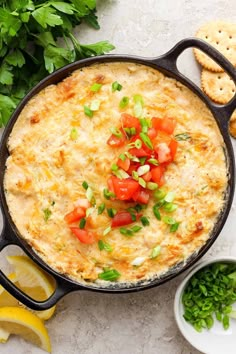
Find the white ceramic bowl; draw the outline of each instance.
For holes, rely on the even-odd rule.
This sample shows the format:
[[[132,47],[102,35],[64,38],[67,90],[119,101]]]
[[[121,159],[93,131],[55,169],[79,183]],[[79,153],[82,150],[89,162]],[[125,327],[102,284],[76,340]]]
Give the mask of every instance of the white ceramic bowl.
[[[174,302],[174,308],[175,318],[178,326],[182,334],[189,343],[197,349],[203,353],[208,354],[236,354],[236,319],[230,319],[230,325],[228,330],[224,330],[222,323],[214,319],[214,325],[210,330],[204,329],[200,333],[195,330],[192,325],[187,322],[183,317],[184,311],[182,300],[182,295],[187,283],[192,276],[200,269],[210,264],[219,262],[236,263],[236,257],[225,256],[223,257],[216,257],[212,259],[207,260],[197,264],[184,279],[181,283],[177,289]]]

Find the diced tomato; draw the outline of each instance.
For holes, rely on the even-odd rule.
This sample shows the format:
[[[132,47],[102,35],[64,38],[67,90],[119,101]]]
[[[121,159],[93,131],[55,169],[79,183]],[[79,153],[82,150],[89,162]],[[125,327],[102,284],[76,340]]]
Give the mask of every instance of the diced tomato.
[[[172,160],[171,151],[169,147],[166,143],[161,143],[156,146],[155,147],[155,151],[157,152],[158,158],[159,163],[168,162],[170,162]]]
[[[152,175],[150,170],[149,172],[148,172],[141,176],[144,180],[144,181],[148,182],[152,179]]]
[[[148,131],[147,135],[148,135],[151,140],[155,138],[157,135],[157,130],[154,128],[149,128]]]
[[[115,194],[118,200],[130,200],[135,192],[140,188],[139,183],[136,181],[130,178],[122,179],[120,179],[114,176],[112,176],[112,181]]]
[[[72,232],[78,239],[81,243],[88,244],[92,244],[96,241],[93,233],[77,227],[70,227],[70,228]]]
[[[128,171],[130,166],[130,159],[126,157],[124,161],[123,160],[119,158],[117,162],[118,167],[119,167],[125,171]]]
[[[116,214],[112,220],[111,225],[113,227],[117,227],[127,225],[132,223],[136,220],[133,220],[131,214],[129,212],[125,211],[121,211]]]
[[[172,159],[173,161],[175,157],[177,151],[178,143],[176,140],[172,139],[169,145],[171,155]]]
[[[162,166],[158,166],[156,167],[151,170],[152,178],[153,182],[157,183],[159,187],[164,184],[164,175],[163,177],[165,170],[166,169]]]
[[[129,151],[129,153],[133,155],[134,156],[139,157],[143,157],[150,156],[150,153],[146,151],[142,148],[139,149],[135,148],[131,148]]]
[[[162,131],[158,131],[158,132],[157,136],[153,139],[154,150],[156,148],[154,147],[160,143],[163,143],[164,142],[168,145],[170,144],[171,140],[171,136],[166,133]]]
[[[112,134],[107,141],[107,144],[112,147],[119,147],[124,145],[126,140],[126,137],[122,131],[122,136],[120,137],[118,137]]]
[[[150,196],[148,192],[149,191],[147,191],[143,189],[140,190],[138,190],[135,194],[134,193],[132,199],[137,202],[143,204],[147,204],[149,200]]]
[[[137,170],[140,165],[140,163],[132,162],[131,163],[129,169],[128,168],[127,173],[131,176],[132,176],[132,172]]]
[[[65,215],[64,220],[69,224],[73,223],[74,222],[78,221],[86,215],[85,209],[81,207],[77,206],[79,207],[77,207],[71,212]]]
[[[152,127],[156,129],[156,130],[160,130],[165,132],[168,134],[173,134],[176,125],[176,121],[174,118],[168,117],[164,117],[163,119],[154,117],[153,119],[152,117]]]
[[[113,182],[113,177],[115,176],[110,176],[107,181],[107,183],[109,191],[115,194],[115,192]]]
[[[130,128],[134,128],[136,129],[136,133],[139,133],[141,130],[141,125],[139,119],[135,117],[125,113],[124,112],[121,116],[122,126],[125,127]]]

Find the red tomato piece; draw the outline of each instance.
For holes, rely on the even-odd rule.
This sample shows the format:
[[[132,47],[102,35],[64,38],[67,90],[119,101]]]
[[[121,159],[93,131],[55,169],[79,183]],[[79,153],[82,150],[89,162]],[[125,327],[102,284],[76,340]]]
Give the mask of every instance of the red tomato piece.
[[[136,129],[136,133],[139,133],[141,130],[141,125],[139,119],[135,117],[125,113],[124,112],[121,116],[122,126],[128,128],[134,128]]]
[[[152,178],[153,182],[157,183],[159,187],[164,184],[164,176],[165,168],[162,166],[158,166],[156,167],[151,170]]]
[[[128,171],[130,166],[130,162],[129,158],[126,157],[124,161],[123,160],[119,158],[117,162],[118,167],[119,167],[125,171]]]
[[[160,130],[165,132],[170,135],[171,134],[173,134],[176,124],[176,120],[174,118],[168,117],[164,117],[163,119],[157,118],[153,117],[155,118],[152,118],[152,127],[156,129],[156,130]]]
[[[130,213],[125,211],[121,211],[116,214],[112,220],[111,225],[113,227],[117,227],[127,225],[132,223],[136,220],[132,220],[132,217]]]
[[[85,209],[81,207],[77,206],[79,207],[77,207],[71,212],[65,215],[64,220],[69,224],[73,223],[74,222],[78,221],[86,215]]]
[[[130,200],[135,192],[140,188],[139,183],[136,181],[130,178],[122,179],[120,179],[114,176],[112,176],[112,181],[115,194],[118,200]]]
[[[148,182],[152,179],[152,175],[150,170],[149,172],[148,172],[141,176],[144,180],[144,181]]]
[[[171,155],[172,159],[173,161],[175,157],[177,151],[178,143],[176,140],[172,139],[169,145]]]
[[[143,189],[142,190],[138,190],[133,196],[132,199],[136,202],[143,204],[147,204],[149,200],[150,196],[148,192],[149,191],[147,191]]]
[[[159,143],[155,148],[156,153],[157,151],[158,159],[159,163],[168,162],[170,162],[172,160],[171,151],[169,147],[166,143]]]
[[[154,128],[149,128],[148,131],[147,136],[148,134],[148,136],[151,140],[155,138],[157,135],[157,130]]]
[[[88,244],[92,244],[96,241],[94,236],[93,233],[77,227],[70,227],[70,228],[72,232],[78,239],[81,243]]]
[[[140,165],[140,163],[132,162],[131,162],[130,166],[127,172],[130,176],[132,176],[132,172],[137,170]]]
[[[150,156],[150,153],[144,150],[144,148],[136,149],[138,148],[131,148],[130,150],[129,148],[129,153],[133,155],[134,156],[139,157],[143,157]]]
[[[126,137],[122,131],[122,136],[120,137],[118,137],[112,134],[107,141],[107,144],[112,147],[119,147],[124,145],[126,140]]]

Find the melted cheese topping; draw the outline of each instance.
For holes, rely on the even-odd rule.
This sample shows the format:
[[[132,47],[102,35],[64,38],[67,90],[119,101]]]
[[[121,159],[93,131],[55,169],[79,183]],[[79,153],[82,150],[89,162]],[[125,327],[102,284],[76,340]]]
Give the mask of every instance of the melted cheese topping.
[[[211,114],[202,101],[187,88],[178,82],[147,66],[130,63],[110,63],[93,65],[78,70],[59,84],[49,86],[30,100],[21,113],[13,129],[8,141],[10,154],[6,165],[5,182],[6,196],[10,214],[21,235],[34,249],[47,264],[57,271],[79,282],[88,282],[105,286],[110,284],[97,278],[104,268],[116,269],[121,275],[117,282],[135,283],[139,280],[148,279],[159,276],[178,263],[184,261],[207,241],[224,203],[224,195],[227,184],[227,171],[221,134]],[[134,103],[131,97],[136,94],[142,95],[145,104],[144,109],[144,117],[175,117],[177,123],[175,134],[188,133],[191,138],[180,141],[174,163],[168,166],[166,174],[166,188],[176,194],[175,202],[179,207],[171,216],[180,222],[177,232],[170,232],[170,227],[162,221],[157,220],[153,214],[154,201],[151,199],[144,213],[150,220],[150,225],[143,228],[132,237],[128,237],[120,233],[119,228],[115,228],[104,237],[102,232],[109,226],[111,220],[105,212],[99,216],[95,206],[88,218],[86,226],[95,233],[97,238],[109,243],[114,251],[99,250],[97,242],[91,245],[82,244],[71,232],[64,219],[65,214],[73,210],[79,198],[85,198],[85,192],[81,182],[86,181],[93,190],[97,206],[104,202],[108,208],[124,209],[134,204],[120,201],[107,201],[103,196],[103,189],[107,187],[107,179],[111,172],[111,165],[125,148],[111,148],[106,142],[111,133],[109,128],[119,126],[121,112],[133,114]],[[84,105],[90,106],[95,99],[99,100],[100,106],[91,119],[84,114]],[[123,109],[119,108],[119,103],[123,96],[130,97],[129,105]],[[161,245],[161,253],[154,259],[150,258],[152,248]],[[121,91],[112,92],[111,86],[114,81],[118,81],[123,87]],[[103,83],[101,89],[94,93],[90,89],[95,82]],[[70,138],[73,127],[79,133],[76,139]],[[50,211],[49,219],[45,221],[45,209]],[[170,215],[162,211],[162,215]]]

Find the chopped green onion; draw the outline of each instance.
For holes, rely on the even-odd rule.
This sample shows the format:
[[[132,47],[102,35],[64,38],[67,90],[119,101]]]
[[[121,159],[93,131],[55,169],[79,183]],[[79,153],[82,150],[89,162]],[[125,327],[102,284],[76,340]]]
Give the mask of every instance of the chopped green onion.
[[[79,227],[80,229],[84,229],[84,228],[86,224],[86,220],[87,219],[83,218],[80,220]]]
[[[110,245],[102,240],[99,240],[98,242],[98,246],[100,250],[104,250],[108,252],[112,252],[113,249],[112,248]]]
[[[140,139],[137,139],[134,144],[134,146],[138,149],[140,149],[142,147],[142,143]]]
[[[142,265],[146,259],[145,257],[137,257],[131,262],[131,266],[132,265],[137,267]]]
[[[112,208],[107,208],[107,213],[110,218],[112,218],[116,215],[117,211],[116,209]]]
[[[111,133],[115,136],[119,138],[123,137],[122,136],[122,132],[118,129],[119,128],[114,127],[110,128]]]
[[[130,130],[130,135],[133,135],[131,136],[136,135],[136,128],[135,127],[131,127]]]
[[[164,223],[169,224],[167,225],[172,225],[176,223],[176,220],[173,218],[168,216],[164,216],[162,219]]]
[[[163,205],[163,209],[167,212],[172,212],[174,211],[179,207],[175,204],[171,203],[167,203]]]
[[[144,165],[145,161],[146,161],[146,157],[140,157],[139,160],[140,164],[143,165]]]
[[[138,173],[136,172],[138,171],[132,171],[132,176],[134,180],[138,181],[139,177]]]
[[[149,163],[154,165],[157,166],[159,165],[158,160],[153,158],[150,158],[148,161]]]
[[[153,182],[147,182],[146,187],[147,189],[152,190],[156,190],[158,188],[158,184]]]
[[[131,135],[130,128],[126,127],[124,128],[123,128],[127,135]]]
[[[170,228],[170,232],[176,232],[177,231],[180,224],[180,222],[175,222],[177,223],[172,224]]]
[[[143,226],[149,226],[150,224],[150,223],[147,217],[143,216],[140,218],[140,220]]]
[[[143,188],[146,188],[146,182],[143,178],[139,177],[138,182]]]
[[[131,159],[131,161],[136,162],[140,163],[138,162],[140,162],[138,157],[133,156]]]
[[[118,164],[113,163],[111,167],[112,172],[113,171],[116,171],[120,168],[116,165]]]
[[[147,119],[145,118],[141,118],[140,121],[140,123],[142,127],[142,132],[146,134],[148,132],[149,124]]]
[[[94,210],[95,209],[91,207],[91,208],[86,209],[86,217],[90,216],[93,212]]]
[[[153,212],[157,220],[161,220],[161,215],[160,214],[159,207],[155,204],[153,207]]]
[[[90,90],[93,92],[97,92],[101,89],[102,85],[103,84],[95,83],[91,86]]]
[[[96,111],[99,110],[100,106],[100,101],[98,100],[93,100],[91,103],[90,108],[92,111]]]
[[[105,209],[105,203],[102,203],[98,208],[98,215],[102,214]]]
[[[84,111],[85,115],[86,115],[91,118],[93,117],[93,112],[88,106],[84,105]]]
[[[121,108],[125,108],[129,103],[129,97],[125,96],[121,99],[121,100],[119,104],[120,109]]]
[[[133,236],[133,231],[129,229],[123,227],[122,226],[119,230],[121,234],[125,235],[126,236]]]
[[[127,172],[122,169],[118,169],[117,171],[113,171],[113,174],[117,177],[121,179],[125,179],[130,177],[130,176]]]
[[[89,186],[86,191],[86,198],[91,202],[93,198],[93,192],[91,188]]]
[[[170,191],[171,192],[168,192],[164,198],[165,201],[169,203],[172,203],[173,202],[175,197],[175,193]]]
[[[151,141],[149,137],[145,133],[141,132],[140,135],[141,138],[144,143],[149,149],[153,149],[153,146]]]
[[[140,102],[141,102],[142,106],[144,105],[144,101],[142,96],[138,94],[137,94],[133,96],[133,99],[135,103]]]
[[[154,194],[154,198],[158,200],[159,200],[163,199],[166,195],[167,193],[165,189],[163,188],[159,188],[161,189],[156,190]]]
[[[157,246],[154,248],[153,248],[151,253],[150,258],[154,259],[160,254],[161,250],[161,246],[159,245]]]
[[[175,135],[175,139],[178,141],[184,141],[189,140],[191,139],[191,135],[190,137],[189,133],[182,133]]]
[[[48,208],[44,209],[43,210],[44,216],[44,220],[47,222],[51,216],[52,214],[51,210]]]
[[[119,156],[119,160],[120,158],[123,162],[127,159],[126,158],[125,154],[120,154]]]
[[[88,188],[88,183],[85,181],[83,181],[82,186],[86,191]]]
[[[131,227],[131,230],[135,233],[141,230],[142,228],[142,227],[138,225],[133,225],[135,226]]]
[[[116,81],[112,83],[112,92],[119,91],[121,91],[122,87],[122,85],[117,82],[118,81]]]
[[[141,176],[145,174],[150,171],[150,166],[148,165],[144,165],[139,167],[138,166],[137,172],[139,176]]]
[[[121,275],[117,270],[113,269],[104,269],[104,271],[102,273],[98,274],[99,279],[105,280],[106,281],[114,281],[118,279]]]
[[[104,236],[108,234],[111,230],[111,226],[107,227],[103,232],[103,234]]]
[[[70,134],[70,139],[72,140],[76,140],[78,137],[78,132],[76,128],[72,128]]]
[[[140,118],[142,115],[143,111],[143,107],[144,103],[143,99],[141,95],[136,95],[133,97],[134,103],[134,116],[138,118]]]
[[[105,188],[103,191],[103,194],[105,198],[109,200],[111,198],[115,198],[116,197],[114,193],[109,191],[109,190]]]

